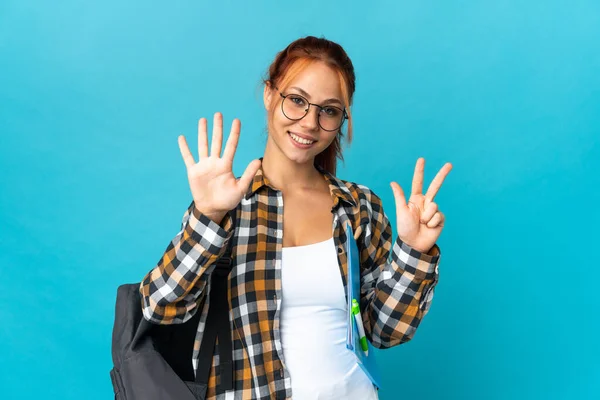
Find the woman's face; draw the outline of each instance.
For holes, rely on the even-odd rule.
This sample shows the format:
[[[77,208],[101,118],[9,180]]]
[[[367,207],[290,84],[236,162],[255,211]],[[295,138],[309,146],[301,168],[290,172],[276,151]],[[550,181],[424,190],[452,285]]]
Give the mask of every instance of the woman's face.
[[[305,117],[297,121],[288,119],[282,111],[282,103],[283,99],[276,88],[266,88],[264,98],[265,106],[268,112],[269,128],[269,145],[274,146],[289,159],[298,163],[314,163],[314,158],[328,147],[335,138],[339,130],[327,131],[320,127],[317,120],[319,113],[326,114],[331,118],[331,112],[322,111],[317,107],[311,105]],[[343,110],[344,107],[338,74],[332,68],[321,62],[317,62],[310,65],[294,78],[285,89],[279,88],[284,95],[291,95],[286,101],[286,105],[291,104],[302,110],[302,100],[292,95],[301,95],[311,103],[323,106],[333,106]],[[327,116],[321,115],[321,124],[325,125],[324,120]],[[275,106],[271,115],[272,104]],[[304,109],[309,105],[304,105]]]

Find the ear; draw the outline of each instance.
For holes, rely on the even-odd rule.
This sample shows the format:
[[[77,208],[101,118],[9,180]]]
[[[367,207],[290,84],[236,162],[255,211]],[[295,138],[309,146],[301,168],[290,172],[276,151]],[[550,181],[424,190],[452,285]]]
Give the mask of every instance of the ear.
[[[273,96],[273,91],[270,82],[266,82],[265,84],[263,96],[264,105],[266,110],[268,111],[271,109],[270,107]]]

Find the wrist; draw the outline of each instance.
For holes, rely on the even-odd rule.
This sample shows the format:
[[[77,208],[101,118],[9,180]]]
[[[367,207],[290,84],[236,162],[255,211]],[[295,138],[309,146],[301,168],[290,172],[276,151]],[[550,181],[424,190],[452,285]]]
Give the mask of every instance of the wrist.
[[[205,216],[210,219],[214,222],[218,224],[220,224],[227,213],[227,211],[218,211],[207,209],[202,208],[195,205],[196,212]]]
[[[432,246],[427,248],[421,247],[423,246],[414,245],[409,241],[405,240],[401,237],[399,237],[400,241],[401,241],[408,246],[414,250],[415,250],[423,254],[428,254],[431,250],[434,247]]]

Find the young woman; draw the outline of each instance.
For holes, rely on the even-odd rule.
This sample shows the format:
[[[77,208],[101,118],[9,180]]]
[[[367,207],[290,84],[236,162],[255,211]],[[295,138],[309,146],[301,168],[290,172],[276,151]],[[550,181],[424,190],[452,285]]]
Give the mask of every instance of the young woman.
[[[206,119],[200,119],[198,129],[198,163],[194,159],[183,136],[179,136],[179,145],[186,167],[193,201],[184,215],[180,231],[171,242],[156,267],[147,274],[141,285],[144,318],[156,323],[167,324],[184,322],[197,312],[201,313],[194,354],[194,369],[208,310],[207,303],[200,309],[200,297],[209,290],[209,278],[217,261],[230,243],[234,262],[229,278],[235,390],[217,394],[218,357],[214,357],[207,398],[233,399],[377,399],[377,392],[346,346],[348,265],[344,247],[347,241],[343,226],[350,222],[360,251],[361,288],[360,307],[367,338],[376,348],[388,348],[410,340],[430,305],[438,278],[439,248],[435,245],[444,224],[444,217],[433,200],[452,166],[446,163],[423,195],[424,159],[417,160],[409,201],[397,183],[391,183],[396,203],[398,237],[392,242],[391,226],[384,212],[380,198],[365,186],[339,179],[335,175],[344,129],[350,141],[352,133],[352,117],[350,111],[355,85],[353,65],[344,50],[337,44],[322,38],[306,37],[292,43],[275,57],[265,81],[264,98],[268,124],[268,138],[263,157],[250,163],[239,180],[231,170],[240,132],[240,121],[235,119],[222,154],[223,121],[220,112],[214,115],[211,149],[209,154]]]

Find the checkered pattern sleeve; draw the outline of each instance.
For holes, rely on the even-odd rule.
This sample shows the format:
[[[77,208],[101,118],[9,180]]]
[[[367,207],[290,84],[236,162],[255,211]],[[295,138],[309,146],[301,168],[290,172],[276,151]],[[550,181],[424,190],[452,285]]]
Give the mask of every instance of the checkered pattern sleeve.
[[[192,203],[184,214],[180,230],[172,240],[166,249],[155,268],[150,271],[141,282],[140,289],[143,314],[146,319],[157,324],[183,323],[194,315],[199,298],[205,287],[216,260],[225,252],[227,241],[231,238],[233,231],[233,225],[229,213],[219,225],[199,212]]]
[[[392,231],[390,223],[383,209],[381,200],[372,192],[366,189],[366,208],[369,221],[362,237],[364,245],[361,254],[361,309],[367,335],[373,345],[378,348],[388,348],[409,341],[413,336],[420,322],[430,308],[434,288],[438,280],[438,265],[440,257],[440,249],[436,244],[426,255],[412,248],[397,238],[392,249]]]

